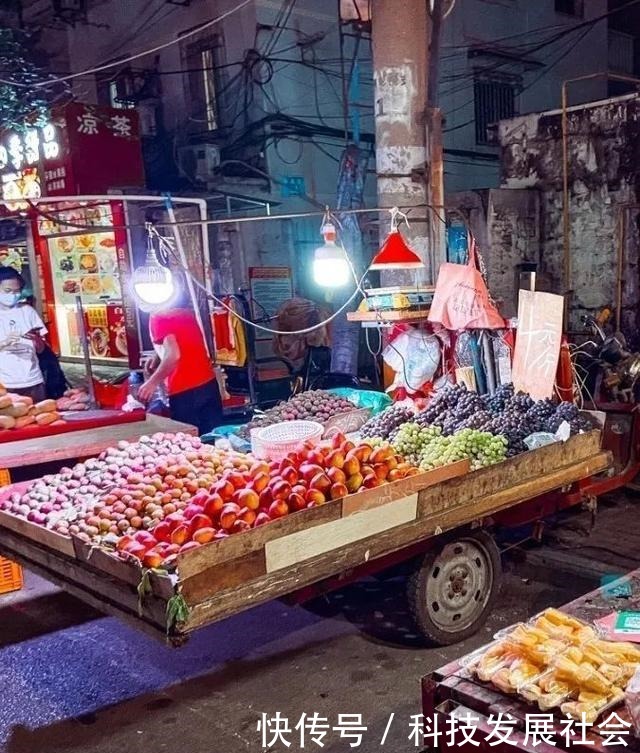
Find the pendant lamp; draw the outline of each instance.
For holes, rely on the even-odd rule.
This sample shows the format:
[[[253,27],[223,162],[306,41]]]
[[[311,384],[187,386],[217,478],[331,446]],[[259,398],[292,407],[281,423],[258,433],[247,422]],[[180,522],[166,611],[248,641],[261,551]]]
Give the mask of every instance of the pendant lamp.
[[[316,249],[314,255],[313,270],[315,282],[322,287],[341,287],[347,284],[351,276],[351,271],[344,248],[336,243],[337,233],[334,225],[330,222],[327,212],[321,231],[325,243]]]
[[[369,269],[374,270],[413,269],[421,268],[425,266],[420,258],[407,244],[398,228],[398,222],[399,218],[408,223],[406,215],[396,207],[391,210],[391,231],[383,245],[374,258]]]
[[[153,244],[150,227],[147,227],[147,247],[146,256],[144,264],[133,271],[132,278],[132,284],[135,294],[143,304],[152,305],[161,305],[167,303],[175,293],[175,284],[171,270],[161,264],[158,258]]]

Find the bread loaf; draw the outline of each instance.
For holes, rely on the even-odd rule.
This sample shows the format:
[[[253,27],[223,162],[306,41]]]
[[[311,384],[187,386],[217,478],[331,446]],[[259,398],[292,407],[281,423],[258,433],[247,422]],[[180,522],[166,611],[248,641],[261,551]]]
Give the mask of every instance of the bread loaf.
[[[36,415],[41,414],[55,412],[56,410],[56,401],[51,399],[47,399],[34,404],[35,411],[34,411]]]
[[[13,429],[16,423],[16,419],[12,417],[8,416],[0,416],[0,429]]]
[[[12,405],[12,401],[10,397],[7,394],[0,396],[0,409],[8,407]]]
[[[58,413],[54,411],[40,413],[35,416],[35,419],[38,425],[47,425],[52,423],[60,419],[60,417]]]
[[[29,412],[30,407],[23,403],[15,403],[15,402],[8,406],[9,407],[0,408],[0,415],[9,416],[15,418],[20,418],[26,416]]]
[[[15,425],[15,429],[20,429],[30,425],[36,423],[36,416],[27,415],[17,418],[16,417]]]

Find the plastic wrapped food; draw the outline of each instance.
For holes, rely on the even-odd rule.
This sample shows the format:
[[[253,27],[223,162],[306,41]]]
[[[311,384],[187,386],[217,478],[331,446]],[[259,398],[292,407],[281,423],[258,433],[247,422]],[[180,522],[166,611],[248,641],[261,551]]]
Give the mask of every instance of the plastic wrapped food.
[[[640,669],[638,669],[633,676],[630,681],[625,692],[625,704],[632,722],[636,735],[640,736]]]

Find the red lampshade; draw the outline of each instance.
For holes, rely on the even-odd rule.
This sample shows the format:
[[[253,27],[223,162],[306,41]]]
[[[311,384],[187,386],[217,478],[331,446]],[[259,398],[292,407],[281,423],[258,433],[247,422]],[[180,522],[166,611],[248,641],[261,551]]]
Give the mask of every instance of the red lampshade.
[[[396,229],[391,232],[380,250],[374,258],[369,268],[373,270],[408,269],[423,268],[424,264],[416,253],[409,248],[400,232]]]

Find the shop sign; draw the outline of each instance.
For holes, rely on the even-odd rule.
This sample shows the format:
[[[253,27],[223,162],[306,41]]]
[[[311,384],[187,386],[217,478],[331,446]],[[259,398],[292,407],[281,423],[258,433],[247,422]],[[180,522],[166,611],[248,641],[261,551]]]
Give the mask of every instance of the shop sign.
[[[61,155],[61,148],[58,136],[58,130],[54,124],[50,122],[41,127],[26,128],[23,132],[8,131],[0,137],[0,174],[2,198],[7,202],[7,208],[11,211],[17,211],[28,208],[28,200],[38,199],[42,194],[42,182],[41,167],[52,161],[58,161]]]

